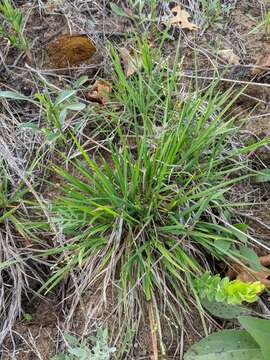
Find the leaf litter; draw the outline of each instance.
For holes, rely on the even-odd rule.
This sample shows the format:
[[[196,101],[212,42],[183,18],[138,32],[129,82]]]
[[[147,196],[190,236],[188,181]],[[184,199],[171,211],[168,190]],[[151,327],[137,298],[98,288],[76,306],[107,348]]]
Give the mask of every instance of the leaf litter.
[[[195,24],[190,22],[189,19],[191,16],[187,11],[183,9],[178,5],[174,7],[171,10],[174,15],[172,18],[170,18],[168,22],[170,26],[177,26],[183,29],[187,29],[191,31],[196,31],[198,30],[198,26]]]
[[[253,66],[252,73],[254,75],[259,75],[263,73],[263,72],[270,71],[270,53],[268,54],[266,54],[258,56],[257,60],[254,67]]]
[[[240,57],[234,53],[233,49],[222,49],[224,50],[220,50],[217,52],[220,57],[228,63],[231,64],[235,65],[239,65],[240,63]]]
[[[127,48],[123,47],[119,49],[119,52],[124,70],[126,77],[128,78],[138,71],[142,68],[143,64],[142,58],[132,50],[130,52]]]
[[[102,105],[106,105],[110,100],[110,95],[112,91],[112,90],[111,86],[104,81],[102,80],[96,80],[90,91],[85,94],[86,99],[92,102],[94,102],[98,103]]]
[[[229,270],[228,275],[231,279],[237,278],[238,279],[244,282],[250,282],[259,281],[263,284],[264,284],[266,288],[270,289],[270,270],[266,267],[270,265],[270,254],[263,256],[259,257],[260,263],[262,267],[260,270],[257,270],[251,269],[243,265],[239,264],[233,264],[232,269]]]

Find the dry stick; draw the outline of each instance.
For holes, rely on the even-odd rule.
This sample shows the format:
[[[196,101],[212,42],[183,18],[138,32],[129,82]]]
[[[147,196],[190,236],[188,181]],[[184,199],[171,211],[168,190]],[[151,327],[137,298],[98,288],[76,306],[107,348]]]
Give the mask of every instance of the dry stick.
[[[268,87],[270,88],[270,84],[260,83],[258,83],[250,81],[235,80],[227,78],[220,77],[206,76],[201,76],[189,74],[183,72],[183,76],[189,78],[195,79],[212,80],[217,80],[217,79],[224,82],[229,82],[238,84],[249,85],[257,86]]]
[[[148,305],[148,310],[150,325],[151,335],[152,343],[153,355],[151,360],[159,360],[158,351],[158,342],[156,333],[157,331],[157,325],[154,313],[153,306],[153,304],[150,300],[147,305]]]

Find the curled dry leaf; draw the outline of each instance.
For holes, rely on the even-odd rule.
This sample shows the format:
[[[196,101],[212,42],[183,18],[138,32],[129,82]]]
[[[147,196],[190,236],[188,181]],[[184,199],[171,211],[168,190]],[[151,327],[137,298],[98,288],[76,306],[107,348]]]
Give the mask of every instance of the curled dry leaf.
[[[66,67],[70,65],[77,65],[90,59],[96,51],[96,48],[92,41],[85,35],[69,35],[65,34],[67,35],[62,35],[55,40],[50,42],[48,45],[48,53],[50,60],[54,67],[58,68],[62,68]]]
[[[248,268],[239,264],[233,264],[232,269],[229,270],[228,275],[231,279],[235,279],[236,278],[244,282],[250,282],[259,281],[264,284],[266,288],[270,289],[270,270],[266,268],[263,269],[258,271]],[[260,261],[261,265],[265,267],[270,265],[270,254],[265,256],[260,257]]]
[[[179,26],[180,28],[187,29],[192,31],[196,31],[198,30],[198,26],[192,23],[187,19],[189,19],[191,15],[186,11],[182,9],[180,9],[182,8],[178,5],[171,9],[173,14],[176,14],[170,19],[169,20],[169,24]]]
[[[218,53],[219,56],[230,64],[237,65],[241,64],[240,63],[240,57],[235,54],[233,50],[234,49],[225,49],[223,50],[219,50]]]
[[[110,98],[110,93],[112,92],[112,88],[104,81],[100,80],[96,80],[90,91],[85,94],[86,99],[90,101],[99,103],[100,104],[105,105],[109,102]]]
[[[262,55],[260,55],[257,59],[255,66],[252,70],[252,74],[254,75],[258,75],[266,71],[269,71],[270,69],[270,53]]]
[[[125,73],[125,74],[127,78],[131,76],[141,68],[143,64],[141,57],[140,57],[136,54],[135,53],[128,50],[124,47],[120,48],[119,52],[123,65]]]

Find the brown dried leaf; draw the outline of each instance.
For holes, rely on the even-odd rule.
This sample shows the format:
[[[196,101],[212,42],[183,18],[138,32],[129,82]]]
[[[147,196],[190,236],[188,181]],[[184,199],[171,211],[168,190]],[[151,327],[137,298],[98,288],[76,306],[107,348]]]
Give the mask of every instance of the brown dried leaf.
[[[62,68],[66,67],[70,65],[77,65],[90,59],[96,51],[96,48],[92,41],[85,35],[62,35],[55,40],[51,41],[48,45],[48,53],[50,60],[54,67],[58,68]]]
[[[262,266],[270,266],[270,254],[266,255],[260,257],[260,262]]]
[[[129,51],[124,47],[120,48],[119,52],[123,65],[125,73],[125,74],[127,78],[131,76],[139,70],[142,66],[143,65],[142,60],[138,55],[134,54]]]
[[[258,75],[268,70],[270,70],[270,57],[270,53],[269,53],[267,54],[266,54],[258,56],[257,60],[255,64],[256,68],[255,66],[252,70],[252,74],[254,75]],[[262,69],[265,68],[266,68],[266,69]]]
[[[228,276],[232,279],[236,278],[244,282],[250,282],[259,281],[264,284],[266,288],[270,289],[270,270],[266,268],[263,269],[259,271],[256,271],[239,264],[233,264],[231,269],[228,272]],[[270,254],[265,256],[260,257],[260,261],[262,266],[269,266],[270,264]]]
[[[220,50],[218,51],[218,55],[220,55],[222,59],[223,59],[229,63],[230,64],[239,65],[240,63],[240,57],[236,55],[233,51],[233,49],[223,49],[225,50]]]
[[[89,92],[85,94],[86,99],[90,101],[100,103],[98,104],[106,105],[110,100],[110,93],[112,92],[112,88],[104,81],[100,80],[96,80],[96,81]]]
[[[192,23],[188,20],[190,16],[190,14],[186,11],[182,9],[180,9],[182,8],[178,5],[171,10],[174,13],[176,13],[176,15],[172,17],[169,21],[169,24],[172,25],[176,25],[180,27],[180,28],[184,28],[192,31],[196,31],[198,30],[198,26]]]

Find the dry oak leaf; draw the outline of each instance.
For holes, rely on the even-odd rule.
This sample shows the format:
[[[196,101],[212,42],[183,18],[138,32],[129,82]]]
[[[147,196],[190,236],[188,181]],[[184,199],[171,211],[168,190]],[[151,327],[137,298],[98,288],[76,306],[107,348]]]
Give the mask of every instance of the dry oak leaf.
[[[259,281],[264,284],[266,288],[270,289],[270,270],[266,268],[262,268],[264,269],[258,271],[251,269],[239,264],[233,264],[232,269],[228,270],[228,275],[230,279],[234,279],[236,278],[244,282],[250,282]],[[261,265],[265,267],[270,265],[270,254],[268,255],[263,256],[259,257]]]
[[[262,55],[261,55],[258,57],[254,67],[252,70],[252,74],[254,75],[258,75],[268,70],[269,72],[270,68],[270,53]]]
[[[110,100],[110,95],[112,91],[112,89],[110,85],[109,85],[104,81],[100,80],[96,80],[90,91],[85,94],[86,99],[90,101],[100,103],[98,104],[106,105]]]
[[[175,12],[176,16],[175,14],[169,21],[169,24],[172,25],[177,25],[181,28],[184,28],[192,31],[196,31],[198,30],[198,26],[192,23],[188,20],[191,15],[186,11],[182,9],[180,9],[182,8],[178,5],[171,9],[171,10],[174,15]]]
[[[125,73],[125,74],[127,78],[131,76],[135,73],[142,68],[143,64],[142,59],[136,54],[131,51],[128,50],[124,47],[123,47],[119,49],[119,52],[122,62]]]
[[[240,64],[240,57],[234,53],[233,49],[223,49],[218,51],[218,55],[224,60],[228,62],[229,64],[238,65]]]
[[[65,34],[52,41],[48,45],[48,53],[51,63],[57,68],[62,68],[66,67],[70,65],[77,65],[88,60],[93,56],[96,51],[96,48],[92,41],[85,35],[71,35]]]

